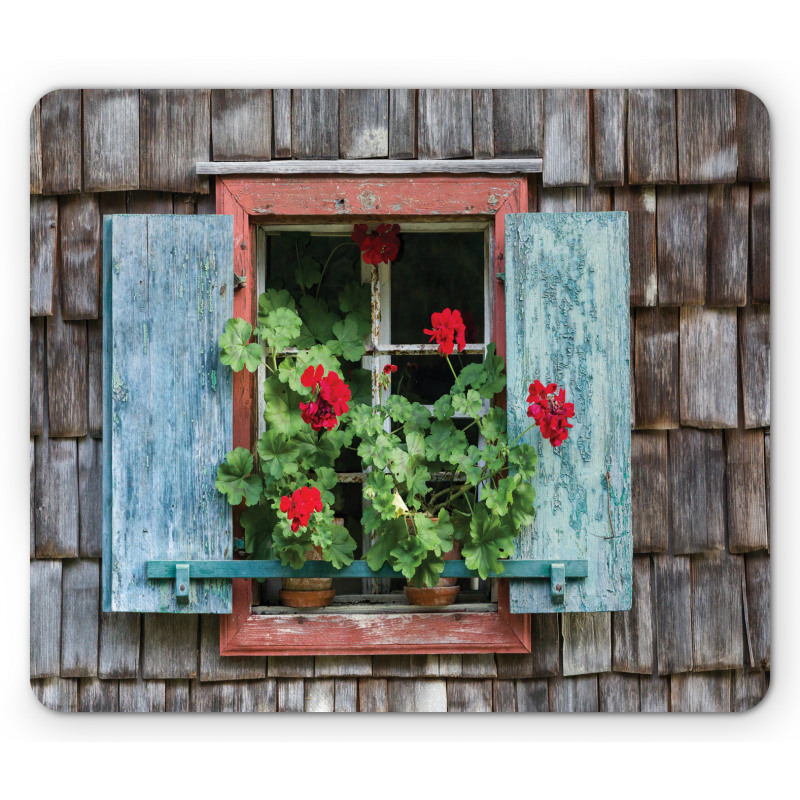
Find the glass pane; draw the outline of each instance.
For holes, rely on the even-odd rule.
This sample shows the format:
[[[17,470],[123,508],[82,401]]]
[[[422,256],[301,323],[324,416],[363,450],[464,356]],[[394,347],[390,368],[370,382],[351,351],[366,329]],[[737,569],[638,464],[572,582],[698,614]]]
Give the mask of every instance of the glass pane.
[[[392,363],[398,367],[398,371],[392,374],[392,394],[399,394],[414,402],[430,405],[443,395],[449,392],[455,381],[453,374],[448,366],[446,359],[438,355],[415,356],[392,356]],[[467,363],[480,362],[483,358],[478,355],[466,355],[455,352],[449,358],[457,375]]]
[[[423,333],[423,328],[430,328],[432,313],[447,308],[460,310],[466,326],[467,343],[484,342],[484,232],[431,232],[427,233],[402,233],[400,256],[391,266],[391,292],[392,342],[398,344],[416,344],[428,342],[429,337]]]

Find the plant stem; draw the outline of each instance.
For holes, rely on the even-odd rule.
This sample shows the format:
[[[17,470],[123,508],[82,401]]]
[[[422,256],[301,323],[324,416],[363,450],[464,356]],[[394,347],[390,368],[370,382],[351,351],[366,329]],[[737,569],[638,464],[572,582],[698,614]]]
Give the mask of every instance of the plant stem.
[[[508,449],[514,446],[526,433],[532,429],[537,426],[536,421],[527,428],[508,445],[507,444]]]
[[[435,505],[429,508],[429,514],[442,508],[459,497],[466,494],[473,486],[469,483],[464,483],[454,494],[447,498],[442,502]],[[482,476],[479,482],[482,482],[489,474],[488,472],[486,475]]]
[[[335,247],[331,252],[326,261],[323,267],[320,279],[317,288],[315,295],[315,299],[318,298],[319,293],[324,276],[328,265],[334,253],[339,249],[347,245],[351,244],[355,245],[355,242],[343,242]]]
[[[463,390],[450,360],[449,355],[446,355],[445,357],[452,373],[454,376],[457,385],[458,385],[459,389],[463,391]]]

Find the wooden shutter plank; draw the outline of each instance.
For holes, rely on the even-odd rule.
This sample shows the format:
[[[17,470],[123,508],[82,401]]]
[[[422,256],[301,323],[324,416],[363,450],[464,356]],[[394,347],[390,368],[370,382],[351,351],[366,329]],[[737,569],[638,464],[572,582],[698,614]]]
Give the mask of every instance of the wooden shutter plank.
[[[389,103],[388,90],[382,89],[339,90],[339,158],[347,159],[387,158],[389,153]]]
[[[30,195],[37,195],[41,194],[43,190],[43,176],[41,126],[41,104],[38,100],[33,108],[30,118]]]
[[[586,676],[549,678],[548,683],[550,712],[586,712],[599,711],[597,675],[588,675]]]
[[[629,675],[609,672],[598,676],[599,705],[599,712],[638,712],[640,708],[640,694],[639,679],[637,675]]]
[[[736,427],[738,414],[737,345],[737,314],[735,309],[713,309],[683,307],[680,311],[680,403],[682,424],[706,428]]]
[[[35,459],[36,463],[35,498],[36,558],[73,558],[79,555],[79,524],[77,458],[76,440],[72,439],[49,439],[46,435],[35,439]]]
[[[43,318],[30,318],[30,371],[29,376],[30,398],[30,436],[42,435],[44,428],[45,363],[45,322]]]
[[[560,673],[559,621],[557,615],[542,615],[538,614],[531,617],[531,654],[495,654],[498,678],[535,678],[552,676]]]
[[[59,219],[61,300],[63,320],[96,319],[100,313],[100,274],[101,246],[100,213],[97,195],[91,194],[62,197],[59,203]]]
[[[494,158],[494,134],[493,111],[493,94],[491,89],[478,89],[472,91],[472,99],[473,117],[472,121],[473,133],[473,155],[475,159]]]
[[[98,560],[70,560],[63,563],[61,637],[61,677],[88,677],[97,675],[98,656],[99,596],[100,573]]]
[[[630,184],[675,184],[678,178],[675,90],[629,89],[628,95],[627,138],[628,164],[628,180]]]
[[[313,90],[309,89],[292,91],[291,129],[292,139],[292,154],[295,159],[338,159],[338,118],[339,114],[338,101],[338,90],[332,89]]]
[[[211,129],[213,149],[212,159],[216,161],[247,161],[270,160],[271,156],[272,121],[272,94],[271,90],[247,89],[238,90],[211,90]]]
[[[393,159],[410,159],[415,157],[416,135],[416,91],[412,89],[391,89],[389,93],[389,157]]]
[[[640,692],[640,710],[643,712],[649,712],[656,713],[669,711],[670,680],[666,677],[656,676],[643,676],[639,676]]]
[[[164,712],[166,703],[166,689],[164,680],[120,680],[119,685],[119,708],[120,712],[139,713]]]
[[[770,303],[770,189],[769,184],[753,184],[751,188],[750,205],[750,224],[749,228],[750,236],[749,247],[751,298],[751,303]]]
[[[88,432],[90,436],[98,439],[102,437],[103,400],[102,387],[102,319],[88,321],[87,326],[88,373]]]
[[[81,167],[82,163],[81,134],[81,90],[62,90],[47,93],[41,100],[42,172],[43,173],[42,188],[44,194],[68,194],[81,192]]]
[[[83,91],[83,174],[84,192],[99,192],[137,189],[139,185],[139,91],[134,89],[95,89]]]
[[[222,657],[220,653],[219,621],[214,617],[209,615],[202,615],[201,621],[200,656],[199,679],[203,681],[246,680],[266,677],[266,657],[236,657],[232,656]]]
[[[653,614],[651,598],[651,565],[649,556],[635,556],[633,567],[633,602],[630,612],[612,612],[612,644],[613,658],[611,668],[616,672],[651,674],[654,668],[653,651]]]
[[[292,154],[292,91],[287,89],[273,89],[273,96],[274,158],[291,158]]]
[[[30,562],[30,678],[41,678],[58,676],[60,668],[61,640],[62,562],[57,560],[41,560]]]
[[[679,175],[681,184],[733,183],[736,179],[738,164],[736,128],[736,103],[735,90],[678,89],[677,94],[677,118]]]
[[[725,468],[722,432],[682,428],[669,433],[670,488],[671,510],[671,538],[672,552],[682,554],[724,549],[725,544],[724,472]]]
[[[492,712],[492,680],[473,681],[450,679],[447,683],[447,712]]]
[[[770,372],[770,307],[766,306],[747,306],[739,311],[739,351],[742,384],[744,428],[770,427],[771,417]]]
[[[53,306],[58,216],[58,202],[56,197],[42,197],[30,196],[30,317],[48,316],[53,313]]]
[[[496,158],[523,157],[542,157],[544,149],[544,94],[542,89],[494,89],[493,94],[494,153]]]
[[[611,613],[577,613],[565,613],[562,618],[563,642],[563,675],[568,676],[603,672],[611,669]]]
[[[675,187],[666,186],[657,188],[658,301],[660,305],[704,305],[706,294],[707,250],[707,187]]]
[[[215,473],[232,441],[232,372],[219,362],[217,339],[232,311],[232,217],[140,216],[115,216],[105,220],[104,441],[106,515],[104,519],[104,610],[229,613],[232,589],[228,580],[192,581],[190,603],[177,605],[172,586],[153,584],[144,578],[146,561],[158,557],[221,558],[231,557],[231,511],[226,501],[214,488]],[[181,398],[176,416],[176,398]]]
[[[103,679],[134,678],[138,676],[140,650],[141,616],[137,614],[101,613],[100,624],[98,676]]]
[[[710,187],[708,194],[708,271],[706,304],[710,306],[742,306],[746,304],[747,294],[748,216],[749,208],[749,186],[719,184]]]
[[[770,610],[770,558],[768,552],[763,551],[745,555],[745,578],[747,609],[746,617],[748,646],[750,662],[749,666],[755,669],[770,670],[770,649],[771,633]]]
[[[145,189],[179,192],[208,193],[208,177],[196,173],[197,162],[210,160],[210,90],[176,90],[153,89],[140,91],[140,188]]]
[[[627,104],[627,91],[623,89],[596,89],[591,91],[593,126],[593,175],[599,185],[623,186],[625,178],[625,143]]]
[[[545,90],[544,103],[544,134],[543,183],[545,187],[584,185],[589,183],[589,90],[561,89]]]
[[[618,390],[629,385],[629,308],[627,215],[619,212],[559,215],[522,214],[506,216],[506,286],[510,303],[506,316],[507,340],[512,354],[507,363],[510,437],[515,437],[529,426],[525,401],[529,384],[534,378],[563,385],[577,412],[569,441],[555,449],[535,431],[526,435],[540,452],[534,483],[537,493],[537,518],[532,530],[523,531],[518,539],[517,557],[540,559],[586,558],[589,562],[589,578],[568,585],[564,606],[552,604],[549,585],[540,581],[510,581],[511,612],[600,611],[630,608],[632,545],[630,510],[630,394]],[[606,473],[611,474],[611,487],[606,486]]]
[[[658,280],[656,250],[656,191],[654,187],[646,186],[637,187],[625,185],[614,189],[614,210],[628,212],[630,229],[630,247],[631,285],[630,300],[632,306],[655,306],[658,301]]]
[[[102,554],[102,441],[89,437],[79,438],[77,447],[78,463],[79,534],[80,554],[82,558],[100,558]]]
[[[669,521],[668,436],[667,431],[654,431],[652,432],[633,432],[632,437],[632,506],[634,541],[634,552],[667,552],[669,544]]]
[[[731,681],[731,672],[703,672],[671,675],[671,712],[725,712],[730,711]]]
[[[467,158],[472,156],[472,99],[471,90],[465,89],[448,90],[444,89],[420,89],[418,93],[418,158],[423,159],[438,159]]]
[[[31,680],[31,687],[39,702],[49,709],[60,712],[74,712],[78,710],[78,679],[66,679],[58,677],[53,677],[39,680]]]
[[[726,471],[728,526],[728,546],[731,553],[741,553],[768,548],[767,515],[765,490],[764,437],[762,430],[739,431],[730,430],[725,432],[726,450]]]
[[[680,349],[679,345],[680,313],[678,309],[658,308],[641,308],[636,311],[635,350],[636,422],[638,429],[667,429],[679,427],[679,410]]]
[[[79,680],[78,689],[78,710],[82,712],[115,712],[119,710],[119,685],[117,681],[108,681],[92,677]]]
[[[736,119],[738,162],[737,180],[745,182],[767,182],[770,177],[770,126],[769,113],[762,101],[753,93],[743,90],[736,90]]]
[[[655,555],[653,576],[655,583],[654,602],[658,675],[664,675],[692,670],[691,583],[690,560],[689,556]]]

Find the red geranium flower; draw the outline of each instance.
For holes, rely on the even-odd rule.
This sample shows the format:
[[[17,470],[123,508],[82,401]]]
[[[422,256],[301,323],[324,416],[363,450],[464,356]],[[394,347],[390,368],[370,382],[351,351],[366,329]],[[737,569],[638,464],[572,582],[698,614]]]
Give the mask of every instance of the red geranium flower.
[[[439,345],[439,351],[441,355],[452,355],[455,341],[460,352],[466,347],[465,333],[466,329],[460,311],[447,308],[440,312],[433,312],[432,317],[432,329],[424,329],[424,333],[431,336],[430,342],[435,340]]]
[[[549,440],[552,446],[556,447],[561,445],[568,437],[568,429],[574,427],[566,420],[574,416],[574,404],[565,402],[565,389],[559,389],[555,382],[545,386],[537,379],[529,386],[528,407],[527,415],[535,420],[543,437]]]
[[[304,422],[308,423],[316,431],[334,429],[338,423],[338,418],[349,411],[348,401],[351,397],[351,391],[346,383],[335,372],[331,371],[325,376],[323,367],[319,364],[316,368],[309,366],[304,372],[301,378],[301,383],[312,389],[312,398],[310,403],[300,403],[301,416]]]
[[[387,375],[388,375],[397,371],[397,366],[395,365],[388,364],[383,367],[383,373]]]
[[[292,532],[296,532],[301,527],[305,528],[308,524],[312,514],[317,511],[322,511],[323,507],[320,491],[314,487],[301,487],[290,496],[282,496],[280,504],[280,511],[286,514],[291,523]]]
[[[372,265],[377,265],[383,262],[388,264],[397,258],[400,244],[397,235],[400,231],[400,225],[384,223],[377,226],[375,231],[368,233],[366,224],[355,224],[351,238],[360,248],[365,262]]]

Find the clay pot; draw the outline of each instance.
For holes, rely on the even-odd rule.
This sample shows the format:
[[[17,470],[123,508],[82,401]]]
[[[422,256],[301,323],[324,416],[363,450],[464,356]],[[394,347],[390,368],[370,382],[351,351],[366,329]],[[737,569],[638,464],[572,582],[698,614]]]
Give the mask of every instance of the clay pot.
[[[280,599],[285,606],[293,608],[306,608],[325,607],[332,601],[336,593],[332,586],[332,578],[282,578],[281,583]],[[318,561],[323,560],[321,547],[315,546],[304,553],[305,560]],[[334,523],[344,525],[344,518],[335,518]]]
[[[408,585],[403,588],[408,600],[412,605],[429,606],[443,606],[452,604],[456,599],[459,592],[458,578],[448,577],[441,577],[434,587],[416,587]],[[461,558],[461,542],[454,540],[452,549],[443,555],[444,560],[457,560]]]

